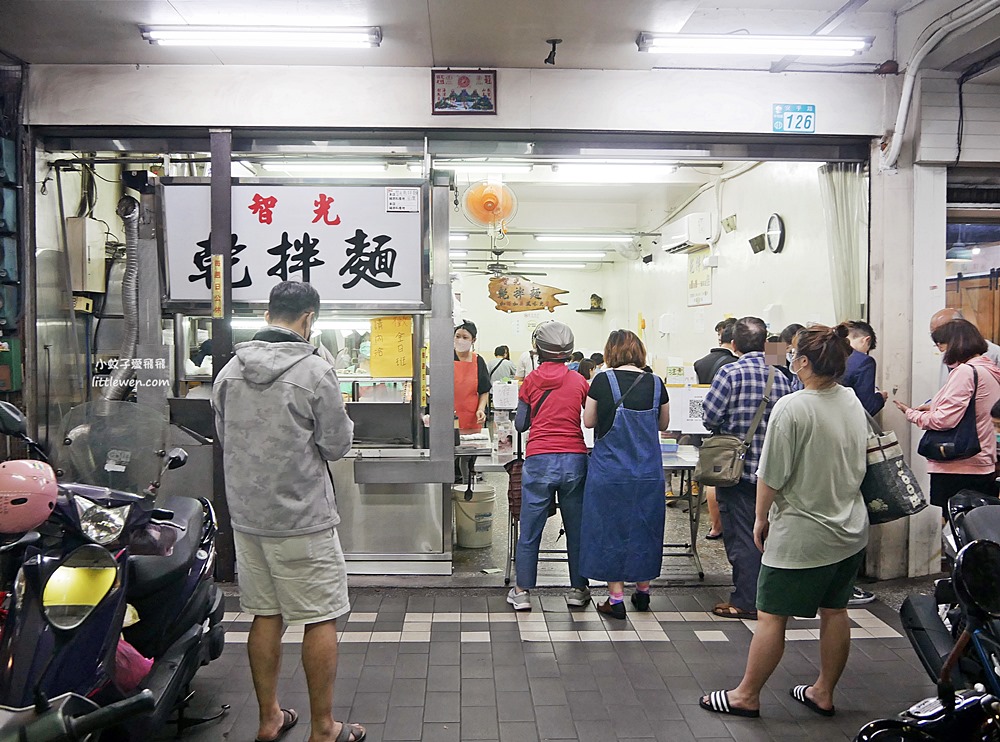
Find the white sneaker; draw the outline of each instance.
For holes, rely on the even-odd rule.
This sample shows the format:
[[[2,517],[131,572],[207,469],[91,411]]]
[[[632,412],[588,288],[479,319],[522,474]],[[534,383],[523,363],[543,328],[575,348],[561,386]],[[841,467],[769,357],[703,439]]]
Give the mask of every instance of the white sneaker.
[[[515,611],[530,611],[532,606],[528,591],[522,591],[518,592],[516,587],[512,587],[507,595],[507,602],[512,605]]]
[[[586,587],[582,588],[571,588],[565,595],[566,601],[569,606],[580,607],[586,606],[591,599],[591,594],[589,588]]]

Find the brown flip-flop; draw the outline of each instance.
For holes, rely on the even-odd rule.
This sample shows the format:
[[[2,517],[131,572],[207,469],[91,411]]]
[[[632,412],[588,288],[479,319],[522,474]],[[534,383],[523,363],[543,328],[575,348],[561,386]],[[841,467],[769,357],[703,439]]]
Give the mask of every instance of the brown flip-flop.
[[[366,737],[366,730],[360,724],[343,722],[341,730],[337,737],[335,738],[335,742],[362,742]]]
[[[712,611],[713,615],[723,618],[732,619],[757,620],[757,610],[748,611],[740,608],[729,603],[720,603],[714,607]]]

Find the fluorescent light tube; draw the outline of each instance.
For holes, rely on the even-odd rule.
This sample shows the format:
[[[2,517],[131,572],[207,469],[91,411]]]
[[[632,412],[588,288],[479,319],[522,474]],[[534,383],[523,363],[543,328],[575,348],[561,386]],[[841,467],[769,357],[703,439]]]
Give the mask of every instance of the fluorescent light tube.
[[[468,255],[468,251],[449,251],[449,258],[466,258]]]
[[[523,163],[485,162],[446,162],[434,161],[433,167],[440,170],[447,170],[459,173],[531,173],[534,165]]]
[[[620,234],[534,234],[534,240],[541,242],[593,242],[616,243],[628,243],[633,240],[633,236]]]
[[[462,241],[467,241],[469,238],[469,234],[465,233],[449,233],[449,240],[453,242]]]
[[[775,57],[788,56],[854,56],[868,50],[873,40],[865,37],[766,35],[727,34],[653,33],[641,32],[635,41],[640,52],[713,55],[720,54],[766,55]]]
[[[342,330],[366,332],[370,331],[370,322],[366,320],[315,320],[313,329],[324,330]],[[268,325],[263,318],[235,318],[231,319],[231,329],[250,330],[262,329]]]
[[[377,26],[363,27],[270,27],[248,26],[178,25],[139,25],[142,37],[154,45],[177,46],[289,47],[294,48],[364,48],[379,47],[382,40],[381,28]]]
[[[280,172],[313,175],[334,173],[338,174],[347,172],[352,173],[384,172],[388,169],[386,162],[372,161],[341,161],[305,160],[293,161],[265,161],[260,164],[263,169],[270,172]]]
[[[535,262],[519,262],[515,264],[515,268],[520,269],[545,268],[554,269],[568,268],[569,269],[586,269],[587,263],[563,263],[559,262],[555,263]]]
[[[597,260],[605,258],[608,253],[600,251],[522,251],[523,259],[527,260],[542,259],[554,259],[558,260],[565,259],[580,259]]]

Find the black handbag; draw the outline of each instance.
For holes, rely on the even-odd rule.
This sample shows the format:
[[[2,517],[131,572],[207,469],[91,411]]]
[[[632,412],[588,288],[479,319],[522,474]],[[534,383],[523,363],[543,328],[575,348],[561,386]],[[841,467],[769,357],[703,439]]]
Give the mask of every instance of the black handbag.
[[[974,377],[974,387],[968,406],[960,421],[955,427],[948,430],[926,430],[918,446],[918,453],[928,459],[939,461],[949,461],[969,458],[981,452],[977,426],[975,400],[978,387],[978,374],[976,368],[972,366]]]

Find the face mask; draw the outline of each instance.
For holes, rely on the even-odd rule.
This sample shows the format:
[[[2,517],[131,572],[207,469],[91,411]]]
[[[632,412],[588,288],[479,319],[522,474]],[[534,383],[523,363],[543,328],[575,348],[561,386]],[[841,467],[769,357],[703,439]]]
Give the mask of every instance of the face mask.
[[[462,353],[466,353],[472,350],[472,340],[460,339],[455,339],[454,343],[454,347],[457,352]]]
[[[789,367],[791,367],[791,365],[796,356],[791,350],[786,353],[786,362]]]
[[[365,341],[360,344],[359,349],[359,355],[363,358],[370,359],[370,341]]]

